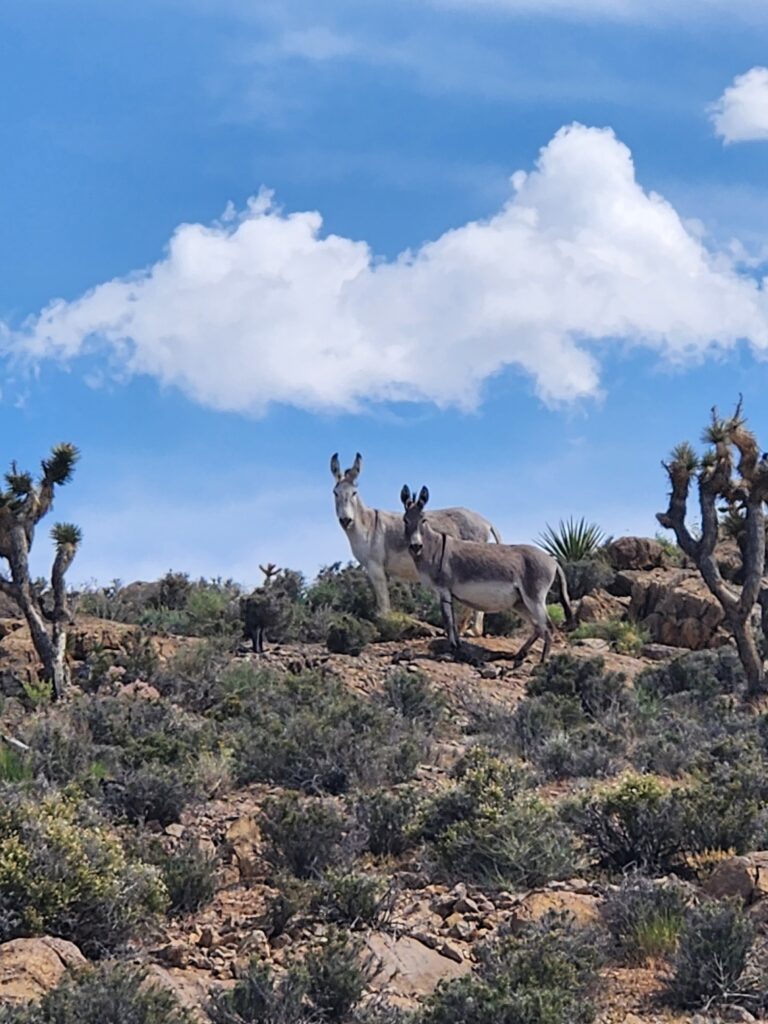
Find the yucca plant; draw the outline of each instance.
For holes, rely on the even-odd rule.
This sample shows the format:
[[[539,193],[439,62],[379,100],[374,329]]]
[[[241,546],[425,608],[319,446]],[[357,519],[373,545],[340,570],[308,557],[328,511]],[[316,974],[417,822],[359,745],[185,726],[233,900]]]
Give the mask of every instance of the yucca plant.
[[[584,516],[577,521],[572,516],[566,521],[560,520],[557,530],[547,524],[544,532],[539,537],[536,543],[558,560],[561,564],[580,561],[594,556],[603,545],[607,543],[609,538],[596,523],[588,522]]]

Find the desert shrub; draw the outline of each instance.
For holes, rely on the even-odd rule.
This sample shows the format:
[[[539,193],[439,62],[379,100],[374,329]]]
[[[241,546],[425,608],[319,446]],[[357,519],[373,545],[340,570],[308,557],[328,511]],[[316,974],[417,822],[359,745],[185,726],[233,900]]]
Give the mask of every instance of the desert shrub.
[[[517,888],[536,886],[572,874],[578,860],[572,835],[550,806],[530,795],[522,795],[501,806],[481,808],[472,818],[456,822],[443,830],[435,837],[432,847],[440,873],[451,880],[468,880],[480,885]]]
[[[137,696],[102,697],[96,696],[83,702],[81,710],[89,729],[92,742],[99,747],[118,747],[124,764],[131,767],[138,767],[147,762],[155,762],[175,767],[178,772],[191,764],[208,744],[210,737],[206,724],[166,701],[150,700]]]
[[[276,976],[268,965],[254,960],[232,989],[216,991],[206,1009],[213,1024],[338,1024],[346,1019],[363,994],[367,976],[365,963],[361,961],[361,943],[334,930],[329,936],[326,945],[308,953],[303,963],[290,965],[283,974]]]
[[[193,913],[210,902],[215,894],[219,860],[217,856],[202,849],[194,839],[185,839],[174,849],[167,851],[158,845],[144,857],[159,869],[169,897],[168,913],[183,914]]]
[[[290,969],[277,978],[268,964],[254,960],[241,975],[232,989],[215,991],[206,1009],[212,1024],[309,1024],[312,1020],[306,1004],[306,982],[303,973]]]
[[[687,900],[681,885],[667,882],[657,883],[642,876],[628,876],[617,890],[609,893],[603,905],[603,916],[610,932],[624,960],[630,962],[641,963],[649,959],[665,956],[673,952],[684,920]]]
[[[155,681],[161,693],[189,711],[221,720],[241,714],[243,699],[252,690],[259,686],[262,676],[268,674],[267,670],[260,670],[247,662],[231,662],[231,644],[226,640],[216,638],[203,641],[200,645],[179,652],[163,674]]]
[[[424,626],[412,616],[402,611],[391,611],[387,614],[376,618],[377,639],[382,642],[403,641],[425,635]]]
[[[529,684],[528,695],[518,706],[512,719],[512,744],[517,753],[531,761],[546,778],[563,778],[614,774],[621,765],[627,741],[628,723],[635,702],[622,674],[605,671],[602,659],[584,660],[560,654],[535,672]]]
[[[576,628],[571,634],[571,638],[575,640],[587,638],[599,638],[608,642],[613,650],[626,655],[635,655],[639,654],[644,644],[648,642],[649,634],[641,626],[633,622],[614,619],[600,622],[584,623]]]
[[[528,695],[533,696],[548,694],[577,700],[583,713],[593,719],[601,719],[608,715],[630,711],[633,706],[632,696],[626,684],[626,677],[621,673],[606,671],[603,659],[580,659],[567,654],[558,654],[535,670],[528,687]]]
[[[743,995],[749,986],[741,982],[755,935],[753,923],[735,902],[705,903],[688,911],[680,935],[667,988],[668,998],[676,1005],[686,1008],[695,1008],[721,1001],[737,1001],[737,993]]]
[[[349,928],[355,928],[378,925],[385,918],[389,905],[386,893],[380,879],[357,871],[347,871],[331,869],[325,871],[317,885],[313,901],[313,909],[324,919]]]
[[[332,620],[326,636],[326,646],[330,652],[354,656],[358,656],[366,646],[376,638],[377,632],[375,627],[370,622],[356,618],[352,614],[342,613],[337,613]]]
[[[615,573],[608,563],[602,557],[588,557],[576,560],[567,560],[561,563],[566,579],[569,595],[572,601],[578,600],[598,589],[605,588],[609,586],[613,580]]]
[[[0,783],[16,783],[29,780],[35,776],[30,758],[23,753],[5,745],[0,741]]]
[[[602,867],[623,871],[632,868],[642,868],[652,871],[666,871],[688,846],[688,824],[684,805],[678,791],[669,790],[650,776],[628,775],[616,784],[597,791],[571,807],[567,816],[584,835]]]
[[[105,963],[71,976],[67,976],[38,1003],[0,1009],[0,1024],[110,1024],[118,1021],[122,1024],[192,1024],[193,1017],[179,1005],[174,995],[156,985],[144,985],[145,975],[140,970],[120,964]]]
[[[68,706],[33,718],[25,728],[25,739],[32,749],[29,755],[35,776],[42,777],[55,784],[64,785],[76,780],[82,784],[89,778],[94,782],[105,773],[107,764],[114,765],[119,759],[106,748],[101,748],[94,744],[84,711],[84,702],[75,701]],[[89,790],[93,787],[85,786]]]
[[[411,722],[418,723],[431,732],[445,712],[445,703],[441,696],[430,684],[423,673],[400,669],[396,669],[388,674],[384,683],[384,698],[386,703],[397,713]]]
[[[592,930],[578,930],[569,918],[559,915],[549,915],[517,937],[504,933],[482,951],[476,970],[471,975],[440,986],[416,1014],[417,1024],[590,1024],[596,1018],[593,1001],[602,955],[601,946]]]
[[[187,597],[184,608],[186,632],[190,635],[203,637],[222,636],[233,634],[239,630],[238,616],[233,603],[237,596],[237,591],[219,584],[198,585],[193,588]]]
[[[268,800],[263,807],[260,819],[262,833],[268,844],[267,856],[275,869],[280,870],[286,868],[299,878],[317,878],[329,867],[340,862],[343,854],[342,845],[350,823],[336,807],[320,800],[303,798],[295,794],[287,794]]]
[[[408,780],[423,754],[423,740],[409,723],[387,709],[352,693],[338,680],[317,675],[285,676],[263,673],[243,704],[236,742],[235,760],[240,782],[264,781],[299,789],[306,792],[339,794],[355,786],[380,785]]]
[[[343,566],[337,562],[321,569],[306,594],[306,603],[310,609],[327,607],[337,612],[346,614],[358,619],[373,621],[376,617],[376,600],[370,581],[364,569],[360,566],[350,563]]]
[[[531,780],[527,772],[519,766],[495,757],[482,748],[474,748],[456,768],[457,783],[427,803],[422,813],[421,834],[428,841],[439,872],[443,877],[472,881],[481,884],[516,887],[539,884],[571,874],[577,859],[572,835],[550,807],[526,792]]]
[[[305,959],[303,967],[306,978],[306,990],[309,1001],[321,1021],[337,1024],[345,1020],[350,1012],[363,996],[368,975],[367,964],[361,957],[363,947],[362,942],[339,931],[332,931],[325,945],[316,950],[311,950]]]
[[[623,744],[620,738],[612,736],[602,727],[594,725],[587,725],[572,731],[554,732],[548,735],[542,735],[539,743],[533,752],[533,762],[545,778],[559,780],[570,778],[603,777],[615,774],[620,769]]]
[[[736,651],[729,647],[723,647],[713,650],[691,652],[666,663],[643,670],[636,683],[639,692],[659,697],[666,697],[674,694],[687,693],[701,702],[706,703],[719,696],[743,693],[746,686],[746,679]]]
[[[726,756],[721,760],[711,757],[706,768],[698,772],[692,783],[679,794],[685,811],[690,847],[694,852],[709,850],[734,850],[741,854],[752,848],[753,836],[768,796],[768,781],[763,760],[753,757],[737,743],[732,743],[723,752]]]
[[[489,636],[512,636],[523,624],[523,619],[513,611],[504,611],[485,614],[483,629],[484,633]]]
[[[366,834],[368,850],[376,856],[399,855],[412,846],[417,840],[417,814],[419,803],[417,794],[411,789],[378,789],[363,796],[356,804],[356,815]]]
[[[178,822],[185,807],[197,794],[197,789],[193,782],[170,766],[157,762],[149,762],[138,767],[126,769],[104,786],[104,802],[111,814],[134,824],[157,822],[164,827],[174,822]]]
[[[7,914],[12,912],[18,922],[13,934],[0,936],[0,941],[20,935],[52,934],[67,938],[79,945],[87,955],[99,956],[119,946],[167,906],[167,893],[156,869],[128,858],[122,844],[99,823],[83,820],[77,804],[58,795],[21,795],[6,789],[0,807],[0,886]]]

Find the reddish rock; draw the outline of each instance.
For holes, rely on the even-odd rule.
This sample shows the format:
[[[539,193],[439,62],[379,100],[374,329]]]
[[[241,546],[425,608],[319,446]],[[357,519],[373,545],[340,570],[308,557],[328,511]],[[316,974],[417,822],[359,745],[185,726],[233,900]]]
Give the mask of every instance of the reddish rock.
[[[667,559],[663,545],[655,539],[641,537],[626,536],[615,539],[605,549],[611,565],[615,570],[646,570],[661,567],[666,564]]]

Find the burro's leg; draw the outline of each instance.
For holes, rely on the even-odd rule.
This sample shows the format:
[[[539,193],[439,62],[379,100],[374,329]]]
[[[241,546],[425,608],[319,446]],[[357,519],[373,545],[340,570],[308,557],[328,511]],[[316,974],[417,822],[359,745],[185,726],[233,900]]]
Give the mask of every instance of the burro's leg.
[[[534,628],[533,632],[517,653],[515,663],[521,663],[536,640],[541,637],[544,641],[544,645],[541,660],[542,664],[546,660],[550,652],[552,641],[553,627],[547,611],[544,599],[531,597],[521,591],[520,595],[526,613]]]
[[[386,616],[390,614],[391,610],[390,598],[386,576],[383,566],[378,563],[369,563],[366,568],[373,587],[376,599],[377,609],[378,616]]]
[[[440,603],[444,626],[449,644],[454,651],[458,650],[460,646],[458,631],[456,625],[452,595],[449,591],[445,591],[441,590],[439,593]]]

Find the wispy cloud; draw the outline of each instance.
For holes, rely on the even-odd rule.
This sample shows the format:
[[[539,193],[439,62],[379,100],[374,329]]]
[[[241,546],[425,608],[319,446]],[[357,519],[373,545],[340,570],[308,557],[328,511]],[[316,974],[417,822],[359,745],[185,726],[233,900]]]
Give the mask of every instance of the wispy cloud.
[[[183,224],[176,231],[163,258],[149,269],[101,284],[74,302],[57,301],[4,340],[6,351],[20,359],[70,362],[83,354],[104,352],[121,372],[150,375],[163,384],[178,387],[196,402],[218,409],[260,413],[276,402],[313,410],[354,410],[371,401],[423,401],[468,409],[480,403],[484,381],[509,366],[528,376],[543,402],[554,404],[597,396],[601,391],[600,352],[610,346],[631,344],[655,351],[664,359],[683,364],[748,338],[756,354],[768,354],[768,298],[759,283],[739,271],[732,252],[711,252],[668,202],[638,185],[629,150],[609,131],[575,125],[561,130],[542,151],[533,172],[513,175],[513,192],[507,203],[488,221],[468,223],[392,261],[377,260],[366,242],[324,233],[318,212],[284,214],[265,192],[238,215],[231,208],[218,224]]]
[[[737,76],[733,82],[710,108],[710,114],[716,133],[726,144],[739,142],[768,140],[768,67],[754,67],[744,74]]]

